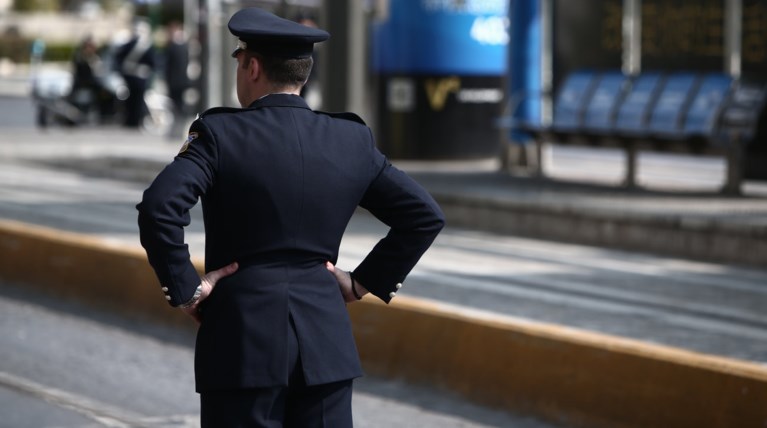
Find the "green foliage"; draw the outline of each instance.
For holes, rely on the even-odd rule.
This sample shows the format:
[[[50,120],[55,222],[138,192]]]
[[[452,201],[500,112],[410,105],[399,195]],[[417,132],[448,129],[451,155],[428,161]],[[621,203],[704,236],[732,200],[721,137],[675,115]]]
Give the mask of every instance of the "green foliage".
[[[105,12],[112,12],[116,11],[123,5],[124,1],[122,0],[100,0],[99,2]]]
[[[59,43],[57,44],[47,44],[45,52],[44,57],[44,61],[61,62],[71,61],[74,55],[76,49],[76,45],[71,43]]]
[[[13,10],[20,12],[52,12],[60,10],[60,4],[59,0],[13,0]]]
[[[19,12],[51,12],[75,10],[81,2],[80,0],[13,0],[12,10]],[[105,12],[112,12],[118,9],[124,4],[124,0],[97,0]]]
[[[16,63],[26,63],[30,61],[32,42],[30,39],[18,37],[0,37],[0,58],[6,58]],[[65,62],[73,60],[72,59],[77,45],[70,43],[59,43],[55,44],[47,44],[43,57],[43,61],[60,62]]]

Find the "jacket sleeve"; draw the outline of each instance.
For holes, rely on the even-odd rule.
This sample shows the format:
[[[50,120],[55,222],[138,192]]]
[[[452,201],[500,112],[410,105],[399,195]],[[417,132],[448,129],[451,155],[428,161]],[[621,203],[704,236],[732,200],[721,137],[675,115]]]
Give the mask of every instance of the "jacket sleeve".
[[[360,206],[368,210],[381,221],[390,227],[388,234],[379,242],[354,271],[355,278],[368,289],[371,293],[387,303],[393,298],[409,273],[432,243],[445,224],[444,216],[440,208],[427,191],[406,174],[390,164],[382,155],[378,153],[383,162],[380,172],[366,191]]]
[[[189,300],[200,283],[200,277],[191,261],[188,247],[184,239],[184,228],[190,224],[190,210],[214,183],[217,161],[216,145],[212,135],[199,119],[191,127],[189,136],[180,153],[170,164],[165,167],[145,191],[142,200],[137,206],[140,241],[146,251],[149,262],[153,268],[169,303],[173,306],[177,306]]]

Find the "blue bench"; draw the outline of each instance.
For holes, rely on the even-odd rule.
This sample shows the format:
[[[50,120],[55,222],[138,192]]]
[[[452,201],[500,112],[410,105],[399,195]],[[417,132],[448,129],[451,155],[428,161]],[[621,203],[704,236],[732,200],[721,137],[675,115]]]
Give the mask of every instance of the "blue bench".
[[[695,153],[726,153],[728,158],[728,177],[724,191],[735,193],[739,192],[741,177],[738,156],[732,154],[741,151],[745,142],[753,140],[759,123],[759,114],[763,116],[767,94],[765,84],[746,84],[721,73],[706,73],[649,71],[630,78],[617,70],[600,72],[580,70],[568,75],[553,100],[553,117],[550,124],[510,122],[511,128],[530,134],[539,145],[545,140],[563,143],[616,144],[627,149],[626,185],[635,186],[637,152],[641,148],[648,147],[653,150]]]
[[[666,76],[648,119],[647,129],[655,141],[671,140],[676,141],[686,139],[683,125],[689,108],[698,88],[700,77],[691,73],[676,73]]]
[[[719,120],[725,107],[729,97],[732,93],[733,80],[729,76],[718,74],[711,74],[704,76],[696,93],[692,100],[686,115],[683,131],[684,138],[699,144],[714,143],[720,141],[717,136]]]
[[[597,84],[586,107],[583,118],[582,129],[585,134],[598,138],[612,134],[615,119],[624,98],[629,80],[625,75],[618,71],[608,72],[601,75]]]
[[[595,87],[600,77],[595,73],[584,71],[579,71],[569,75],[557,97],[554,106],[554,119],[550,130],[555,134],[569,134],[578,133],[582,125],[582,119],[585,108],[591,98]]]
[[[653,72],[640,75],[631,80],[631,81],[623,102],[619,106],[613,125],[610,130],[610,135],[618,138],[627,139],[643,138],[648,136],[647,122],[658,95],[659,89],[662,84],[662,74]]]

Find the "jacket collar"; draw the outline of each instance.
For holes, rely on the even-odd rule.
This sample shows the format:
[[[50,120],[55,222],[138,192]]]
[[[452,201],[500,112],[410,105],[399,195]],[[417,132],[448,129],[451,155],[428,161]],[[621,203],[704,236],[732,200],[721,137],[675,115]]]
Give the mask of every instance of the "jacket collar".
[[[273,93],[260,98],[249,105],[247,109],[253,109],[265,107],[293,107],[310,109],[308,105],[304,99],[298,95],[281,93]]]

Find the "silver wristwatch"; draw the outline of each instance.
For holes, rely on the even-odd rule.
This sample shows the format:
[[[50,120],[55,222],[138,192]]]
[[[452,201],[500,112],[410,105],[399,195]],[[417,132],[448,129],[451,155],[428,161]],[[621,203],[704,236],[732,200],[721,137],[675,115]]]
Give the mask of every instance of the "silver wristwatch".
[[[181,308],[188,308],[193,306],[196,304],[200,297],[202,292],[202,284],[200,284],[196,289],[192,297],[186,302],[178,306]]]

